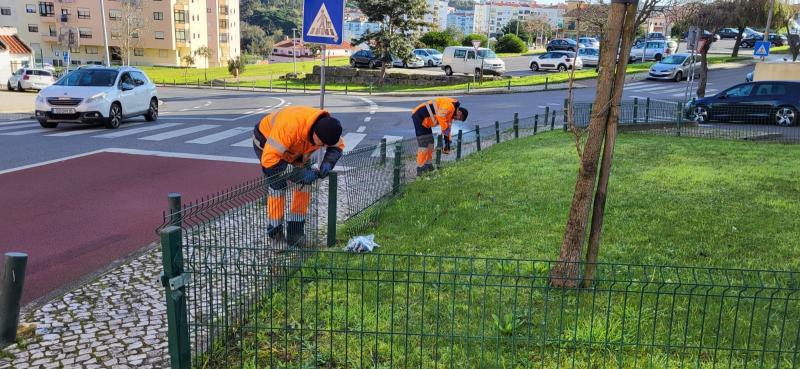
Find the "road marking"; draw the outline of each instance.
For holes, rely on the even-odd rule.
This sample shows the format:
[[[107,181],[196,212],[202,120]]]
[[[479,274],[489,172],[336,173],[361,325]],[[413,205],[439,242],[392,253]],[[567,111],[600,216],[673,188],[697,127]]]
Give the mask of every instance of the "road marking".
[[[4,174],[23,170],[56,163],[82,157],[104,152],[107,150],[105,149],[87,152],[80,154],[73,155],[51,160],[41,162],[7,169],[3,170],[0,170],[0,174]]]
[[[632,83],[628,83],[624,84],[624,87],[630,87],[640,85],[646,84],[646,82],[634,82]]]
[[[12,130],[24,128],[27,128],[31,126],[38,126],[38,124],[34,125],[32,125],[29,123],[25,124],[24,124],[8,127],[0,127],[0,131],[7,130]]]
[[[383,137],[386,141],[386,153],[387,157],[394,157],[394,147],[393,143],[400,141],[404,138],[401,136],[384,135]],[[377,146],[371,155],[372,157],[376,157],[380,156],[380,145]]]
[[[253,144],[253,140],[252,135],[250,138],[241,141],[231,145],[231,146],[238,147],[251,147]]]
[[[556,106],[560,106],[563,104],[555,103],[549,103],[547,105]]]
[[[367,126],[360,126],[357,130],[358,133],[363,133],[365,131],[366,127]]]
[[[256,164],[260,162],[257,158],[247,158],[227,156],[206,155],[200,154],[181,153],[157,151],[133,149],[112,148],[104,150],[107,152],[137,155],[152,156],[175,158],[195,159],[243,163]]]
[[[182,123],[164,123],[156,125],[119,131],[96,136],[91,136],[98,138],[115,138],[127,136],[145,132],[167,128],[184,124]]]
[[[216,142],[225,139],[249,132],[252,130],[252,127],[237,127],[232,129],[227,130],[214,134],[202,137],[186,142],[186,143],[199,144],[207,144]]]
[[[350,151],[354,149],[366,136],[366,134],[360,133],[347,133],[343,138],[345,146],[345,153]]]
[[[103,128],[97,129],[76,129],[54,134],[49,134],[43,135],[49,137],[64,137],[85,134],[93,133],[97,132],[106,131],[109,129]],[[142,123],[136,123],[139,124],[144,124]]]
[[[369,116],[364,118],[364,122],[370,122],[372,118],[372,117]]]
[[[36,128],[38,129],[20,131],[4,133],[2,133],[2,135],[13,136],[18,136],[36,133],[41,132],[46,132],[47,130],[48,129],[40,128]]]
[[[157,141],[161,141],[177,137],[191,134],[219,127],[219,125],[214,125],[205,124],[199,125],[162,133],[140,138],[140,140]]]
[[[212,104],[212,103],[211,101],[207,101],[203,106],[207,106],[206,107]]]
[[[248,111],[243,114],[251,114],[254,112],[252,111]]]
[[[0,123],[0,126],[7,125],[12,125],[26,123],[30,123],[37,122],[34,120],[17,120],[19,121],[14,121],[4,122]]]
[[[184,112],[189,110],[191,109],[186,108],[184,109],[179,110],[182,112]]]

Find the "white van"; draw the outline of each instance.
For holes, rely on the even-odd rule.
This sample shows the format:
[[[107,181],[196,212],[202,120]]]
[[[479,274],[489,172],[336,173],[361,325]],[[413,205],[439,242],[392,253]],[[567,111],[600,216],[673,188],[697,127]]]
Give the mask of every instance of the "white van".
[[[481,48],[476,52],[475,48],[463,46],[451,46],[444,49],[441,67],[448,76],[454,73],[461,73],[469,75],[481,75],[481,71],[486,74],[502,75],[505,71],[505,63],[492,51],[485,48]]]

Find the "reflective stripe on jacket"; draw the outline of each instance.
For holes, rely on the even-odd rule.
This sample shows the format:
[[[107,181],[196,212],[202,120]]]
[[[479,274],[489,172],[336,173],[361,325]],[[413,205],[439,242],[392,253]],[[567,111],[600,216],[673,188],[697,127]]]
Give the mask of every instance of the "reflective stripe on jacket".
[[[263,144],[263,153],[260,159],[262,167],[269,168],[279,164],[282,160],[293,165],[301,166],[308,162],[312,153],[322,147],[314,144],[311,129],[318,118],[330,115],[327,111],[310,107],[293,106],[287,107],[267,115],[257,124],[254,134],[256,140]],[[336,147],[344,151],[344,142],[341,137]]]

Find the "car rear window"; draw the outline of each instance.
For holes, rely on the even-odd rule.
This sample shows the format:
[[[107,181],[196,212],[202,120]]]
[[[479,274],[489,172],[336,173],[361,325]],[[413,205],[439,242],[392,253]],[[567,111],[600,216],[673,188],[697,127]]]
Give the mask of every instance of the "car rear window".
[[[52,73],[48,71],[40,70],[26,70],[26,75],[46,76],[52,76]]]

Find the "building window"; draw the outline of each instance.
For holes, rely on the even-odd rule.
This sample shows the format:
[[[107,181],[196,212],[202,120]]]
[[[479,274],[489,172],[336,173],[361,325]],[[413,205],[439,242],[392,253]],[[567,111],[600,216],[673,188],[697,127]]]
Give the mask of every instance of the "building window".
[[[220,14],[224,15],[228,15],[229,10],[228,7],[229,6],[220,6]]]
[[[5,7],[1,8],[0,9],[0,15],[11,15],[11,8]]]
[[[67,16],[71,15],[71,9],[69,8],[62,8],[61,11],[61,15],[63,15]]]
[[[118,40],[122,37],[121,36],[120,32],[116,31],[112,31],[111,34],[111,39],[114,40]]]
[[[34,4],[26,4],[26,13],[36,13],[36,5]]]
[[[80,54],[80,48],[70,48],[70,50],[69,50],[71,54]]]
[[[139,36],[138,32],[134,32],[131,34],[131,38],[134,39],[138,39],[139,37]]]
[[[91,18],[90,13],[90,9],[83,8],[79,8],[77,11],[78,17],[80,19],[89,19]]]
[[[79,36],[80,38],[91,39],[92,37],[92,30],[89,28],[79,28]]]
[[[140,48],[135,48],[134,51],[134,56],[144,56],[144,49]]]
[[[220,33],[219,37],[219,41],[223,43],[227,43],[228,39],[228,34],[226,33]]]
[[[228,24],[227,20],[223,19],[220,19],[219,23],[219,27],[222,29],[226,29],[228,28]]]
[[[98,54],[98,47],[94,46],[86,46],[85,49],[86,54]]]
[[[122,17],[121,11],[119,10],[110,10],[109,13],[109,19],[114,20],[120,20]]]
[[[163,20],[163,12],[153,12],[153,19],[159,21]]]
[[[154,34],[155,39],[160,40],[164,40],[165,36],[163,31],[155,31]]]
[[[177,30],[175,31],[176,41],[181,42],[186,42],[186,31],[184,30]]]
[[[38,33],[39,31],[38,25],[36,24],[29,24],[28,27],[28,31],[32,33]]]
[[[180,10],[176,10],[174,13],[175,23],[181,24],[186,23],[186,11]]]
[[[56,27],[54,24],[50,24],[49,27],[49,36],[52,37],[57,37],[57,32]]]

